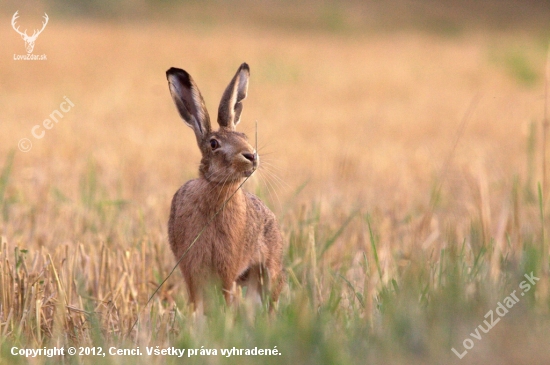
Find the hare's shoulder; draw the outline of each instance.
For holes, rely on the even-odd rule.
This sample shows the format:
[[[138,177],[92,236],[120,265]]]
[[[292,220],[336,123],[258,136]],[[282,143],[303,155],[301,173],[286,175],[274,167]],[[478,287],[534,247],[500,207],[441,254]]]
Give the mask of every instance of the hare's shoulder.
[[[196,178],[198,179],[193,179],[188,181],[181,186],[175,193],[174,198],[179,197],[180,199],[186,197],[195,196],[201,194],[205,187],[205,183],[202,179]]]
[[[175,211],[184,208],[188,208],[188,205],[200,201],[201,197],[201,193],[202,181],[199,179],[194,179],[188,181],[179,188],[175,193],[172,199],[172,212],[175,213]]]

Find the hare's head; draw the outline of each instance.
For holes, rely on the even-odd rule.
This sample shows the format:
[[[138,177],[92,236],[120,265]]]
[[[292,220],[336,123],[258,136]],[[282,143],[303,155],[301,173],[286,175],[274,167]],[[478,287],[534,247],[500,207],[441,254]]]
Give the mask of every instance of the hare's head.
[[[212,130],[210,120],[201,94],[197,86],[191,77],[186,71],[176,68],[171,68],[166,72],[172,97],[181,116],[186,124],[194,131],[202,156],[201,164],[199,170],[202,177],[209,181],[219,183],[238,181],[251,175],[258,166],[259,160],[256,150],[249,144],[246,136],[236,131],[236,126],[239,122],[242,110],[242,100],[246,98],[248,86],[249,66],[244,62],[240,67],[223,94],[218,111],[218,120],[219,128],[216,132]]]

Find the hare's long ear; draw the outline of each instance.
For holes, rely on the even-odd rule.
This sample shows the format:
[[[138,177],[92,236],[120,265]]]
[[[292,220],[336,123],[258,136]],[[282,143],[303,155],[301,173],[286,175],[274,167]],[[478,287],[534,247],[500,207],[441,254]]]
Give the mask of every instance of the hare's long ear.
[[[169,85],[170,92],[174,102],[181,116],[187,125],[194,130],[199,145],[203,138],[211,132],[210,120],[201,94],[197,86],[189,74],[184,70],[176,68],[170,68],[166,73]]]
[[[249,66],[244,62],[240,67],[223,94],[218,111],[218,124],[223,128],[227,128],[234,130],[236,125],[240,122],[240,118],[243,106],[242,105],[242,100],[246,98],[250,73]]]

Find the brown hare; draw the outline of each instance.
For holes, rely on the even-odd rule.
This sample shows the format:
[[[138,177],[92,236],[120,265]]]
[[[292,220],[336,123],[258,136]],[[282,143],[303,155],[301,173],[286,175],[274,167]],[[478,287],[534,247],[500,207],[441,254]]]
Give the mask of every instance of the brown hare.
[[[256,150],[249,144],[246,136],[236,131],[236,126],[240,121],[243,100],[247,95],[249,75],[249,66],[243,62],[224,92],[218,110],[219,130],[213,131],[201,93],[190,75],[182,69],[171,68],[166,72],[171,95],[178,110],[185,123],[194,131],[202,157],[199,169],[199,178],[186,182],[175,194],[172,201],[168,229],[170,246],[177,260],[186,252],[179,266],[187,285],[190,300],[196,313],[204,314],[204,287],[213,279],[220,283],[227,303],[232,303],[236,285],[247,286],[246,296],[259,302],[269,295],[270,310],[277,301],[285,280],[282,265],[283,242],[275,216],[256,196],[237,188],[258,168],[259,158]],[[199,238],[192,244],[199,234]]]

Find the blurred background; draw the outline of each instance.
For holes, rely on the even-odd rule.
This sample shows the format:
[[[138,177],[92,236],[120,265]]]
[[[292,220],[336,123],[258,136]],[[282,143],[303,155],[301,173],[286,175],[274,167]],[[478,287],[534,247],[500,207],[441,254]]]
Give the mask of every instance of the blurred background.
[[[484,167],[493,181],[524,173],[525,148],[530,122],[542,120],[544,104],[544,65],[548,44],[550,5],[545,1],[228,1],[65,1],[3,2],[0,9],[2,15],[1,90],[2,154],[6,153],[37,124],[41,123],[67,96],[76,106],[42,140],[33,140],[32,152],[17,154],[18,166],[30,168],[25,176],[68,183],[86,161],[95,160],[105,176],[121,180],[127,198],[153,199],[176,189],[179,183],[194,175],[199,156],[192,133],[180,122],[168,94],[164,73],[171,65],[189,70],[200,87],[211,113],[215,113],[221,93],[241,61],[251,65],[252,77],[241,130],[253,135],[254,121],[258,120],[259,144],[272,167],[274,190],[282,197],[306,181],[311,192],[340,200],[346,196],[372,204],[382,195],[386,204],[395,199],[408,200],[406,204],[421,203],[453,146],[463,116],[475,97],[476,105],[457,146],[451,168],[473,168],[474,162]],[[10,27],[10,18],[18,9],[20,29],[40,29],[43,13],[48,13],[49,23],[37,39],[34,54],[47,54],[47,61],[14,61],[13,54],[25,54],[23,39]]]
[[[496,232],[496,222],[510,194],[519,183],[528,198],[536,199],[536,182],[542,180],[542,121],[544,117],[545,67],[550,36],[550,2],[544,1],[189,1],[67,1],[3,2],[0,6],[2,47],[0,51],[0,157],[15,151],[8,194],[17,203],[3,210],[22,214],[21,219],[3,227],[11,235],[33,245],[35,226],[48,227],[62,210],[68,219],[74,216],[75,202],[120,202],[131,212],[140,212],[147,228],[164,235],[171,196],[182,183],[196,176],[200,157],[192,131],[181,122],[169,95],[164,71],[173,66],[187,70],[198,84],[211,115],[215,115],[221,94],[242,61],[251,66],[251,81],[240,130],[253,137],[257,120],[261,169],[246,187],[261,196],[280,217],[312,203],[328,221],[336,213],[339,222],[354,210],[369,211],[384,227],[382,235],[392,246],[408,252],[418,243],[402,228],[435,209],[437,214],[431,228],[443,230],[451,222],[461,238],[469,234],[471,217],[482,214],[486,231]],[[36,40],[33,54],[47,56],[43,61],[15,60],[16,56],[26,54],[24,42],[9,23],[17,10],[20,30],[40,29],[46,12],[50,21]],[[40,127],[45,136],[37,140],[30,131],[59,109],[67,97],[74,105],[50,130]],[[40,242],[79,239],[78,230],[62,229],[55,235],[48,229],[38,234]],[[16,148],[23,137],[33,144],[27,153]]]

